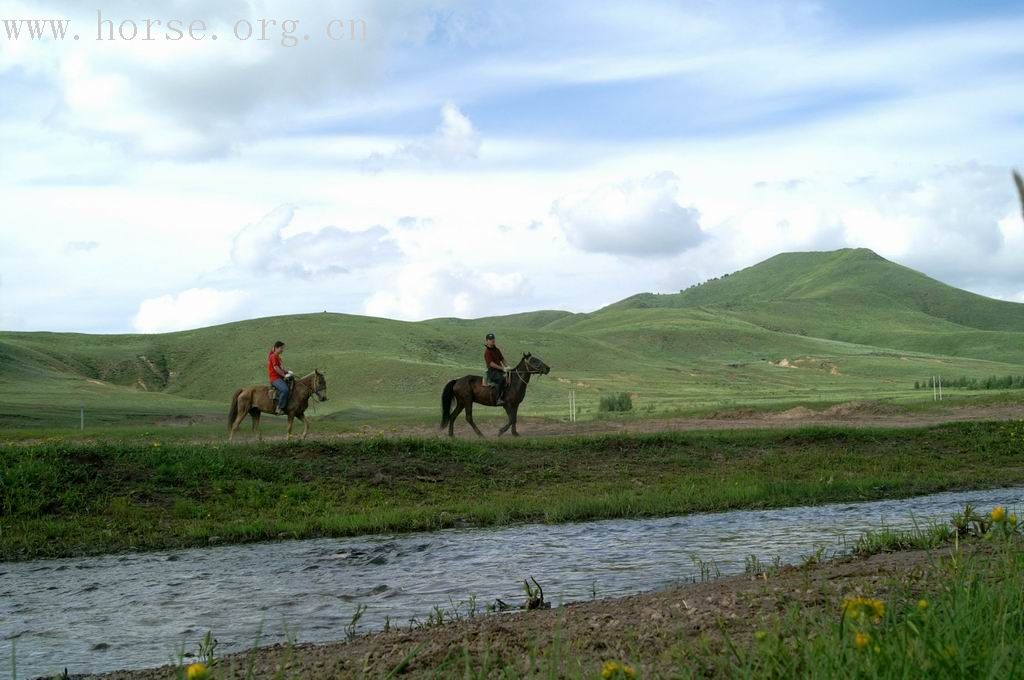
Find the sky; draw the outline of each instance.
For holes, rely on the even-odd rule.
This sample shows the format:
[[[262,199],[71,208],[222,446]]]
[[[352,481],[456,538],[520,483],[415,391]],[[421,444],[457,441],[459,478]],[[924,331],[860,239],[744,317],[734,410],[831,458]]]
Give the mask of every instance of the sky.
[[[357,0],[331,3],[267,0],[78,3],[0,1],[0,330],[156,333],[279,314],[330,311],[412,320],[447,316],[474,317],[543,309],[590,311],[638,292],[672,292],[785,252],[864,247],[943,281],[988,296],[1024,302],[1024,228],[1010,170],[1024,165],[1024,10],[1020,2],[735,1],[519,2],[444,0]],[[11,37],[11,22],[33,19],[69,20],[64,39],[47,38]],[[204,28],[173,41],[171,19]]]

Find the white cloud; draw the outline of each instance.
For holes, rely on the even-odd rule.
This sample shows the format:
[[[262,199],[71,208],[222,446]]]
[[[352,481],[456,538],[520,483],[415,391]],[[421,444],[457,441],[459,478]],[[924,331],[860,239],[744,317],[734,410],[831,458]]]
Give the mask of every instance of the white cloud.
[[[414,164],[425,164],[430,165],[454,163],[478,158],[481,145],[481,136],[472,123],[455,105],[449,102],[441,108],[441,123],[432,136],[422,140],[403,145],[388,154],[375,153],[363,160],[363,169],[372,172],[378,172],[390,167],[398,167]]]
[[[221,156],[262,137],[301,127],[304,119],[324,115],[338,117],[379,107],[382,96],[373,89],[385,79],[387,67],[397,49],[421,44],[444,18],[444,9],[453,10],[465,0],[409,0],[397,3],[351,0],[343,8],[327,7],[313,0],[240,0],[212,4],[188,0],[168,6],[113,2],[102,4],[103,19],[117,25],[129,19],[144,31],[146,17],[161,20],[152,40],[96,40],[97,20],[96,7],[54,0],[12,8],[6,17],[66,16],[82,40],[57,44],[26,40],[8,41],[0,53],[0,75],[17,70],[32,75],[34,91],[53,92],[57,100],[45,114],[47,127],[114,144],[131,155],[189,160]],[[366,40],[331,40],[326,37],[326,26],[340,15],[347,19],[366,21]],[[163,40],[168,19],[188,22],[197,18],[207,23],[204,40]],[[233,27],[242,19],[255,28],[255,38],[235,40]],[[265,41],[258,39],[262,20],[272,20]]]
[[[65,250],[70,253],[83,252],[88,252],[93,250],[100,246],[98,242],[90,240],[80,240],[78,241],[71,241],[65,244]]]
[[[415,263],[405,268],[398,274],[390,288],[373,293],[365,302],[365,313],[372,316],[414,320],[451,316],[463,318],[505,313],[511,308],[520,309],[530,295],[531,289],[525,276],[520,273],[504,273],[473,271],[463,268],[445,268]]]
[[[1009,224],[1011,215],[1016,212],[1011,181],[1005,168],[967,163],[942,167],[914,179],[875,179],[857,184],[853,199],[859,206],[845,211],[842,217],[848,241],[871,247],[881,254],[950,281],[961,283],[981,281],[997,271],[1003,276],[1023,282],[1018,260],[1020,247],[1024,245],[1024,235]]]
[[[176,294],[168,294],[142,301],[133,320],[133,326],[136,331],[143,333],[158,333],[189,329],[212,325],[229,319],[231,314],[249,297],[248,293],[241,291],[225,291],[206,288],[192,288]]]
[[[623,182],[569,195],[555,202],[552,208],[570,242],[585,251],[621,255],[644,256],[672,256],[697,244],[704,238],[700,223],[700,214],[695,208],[681,206],[677,200],[679,179],[673,172],[660,172],[639,180],[627,180]]]
[[[296,209],[290,204],[276,209],[257,222],[246,226],[235,235],[231,252],[232,262],[241,269],[257,275],[273,274],[302,279],[339,274],[382,264],[398,258],[402,253],[387,230],[377,226],[363,231],[352,232],[329,226],[314,233],[304,232],[286,237],[282,235],[293,219]]]

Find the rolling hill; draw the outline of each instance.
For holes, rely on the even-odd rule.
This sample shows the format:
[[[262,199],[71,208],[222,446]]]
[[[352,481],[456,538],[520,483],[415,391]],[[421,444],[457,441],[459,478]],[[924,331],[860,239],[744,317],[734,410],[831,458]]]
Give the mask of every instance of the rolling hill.
[[[630,391],[641,413],[745,404],[757,406],[797,402],[832,402],[858,398],[910,400],[926,398],[912,384],[933,375],[980,377],[1024,373],[1024,305],[986,298],[949,286],[862,248],[826,252],[788,253],[675,294],[639,294],[586,315],[554,310],[472,320],[438,319],[414,323],[342,314],[306,314],[250,320],[201,329],[156,335],[95,335],[0,332],[0,424],[23,427],[74,426],[84,406],[92,423],[176,423],[200,416],[222,419],[234,387],[263,381],[265,354],[270,343],[279,337],[287,342],[286,364],[303,373],[315,367],[328,372],[331,400],[318,407],[317,416],[352,424],[379,418],[436,419],[440,389],[447,379],[480,370],[481,338],[488,329],[499,333],[507,356],[531,350],[554,368],[551,375],[533,383],[525,412],[560,417],[565,413],[567,390],[576,388],[583,418],[593,415],[602,392]]]

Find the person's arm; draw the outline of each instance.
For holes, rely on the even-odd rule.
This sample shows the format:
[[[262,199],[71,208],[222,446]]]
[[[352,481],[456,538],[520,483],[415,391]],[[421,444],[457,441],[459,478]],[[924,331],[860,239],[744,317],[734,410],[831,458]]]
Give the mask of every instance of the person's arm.
[[[281,364],[275,364],[274,368],[279,375],[283,378],[287,377],[288,373]]]

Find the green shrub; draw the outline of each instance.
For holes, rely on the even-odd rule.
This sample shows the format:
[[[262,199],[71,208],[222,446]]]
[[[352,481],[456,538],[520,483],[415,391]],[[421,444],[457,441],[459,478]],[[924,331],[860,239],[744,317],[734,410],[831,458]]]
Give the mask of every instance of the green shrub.
[[[633,407],[632,399],[630,393],[614,393],[600,398],[599,407],[599,411],[604,412],[622,412],[631,411]]]

